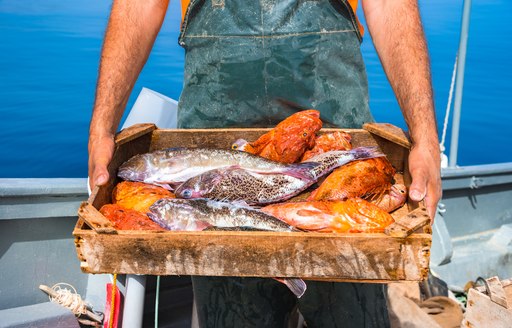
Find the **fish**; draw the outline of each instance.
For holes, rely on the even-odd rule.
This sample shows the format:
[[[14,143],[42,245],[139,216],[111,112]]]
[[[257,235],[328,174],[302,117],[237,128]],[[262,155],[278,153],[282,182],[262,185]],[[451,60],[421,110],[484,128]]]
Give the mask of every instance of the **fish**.
[[[162,198],[154,203],[150,208],[148,215],[151,220],[167,230],[178,231],[202,231],[211,227],[224,228],[235,228],[235,227],[267,231],[289,232],[298,230],[271,215],[245,205],[223,202],[200,198],[194,199]]]
[[[269,131],[253,142],[249,142],[243,139],[236,140],[232,145],[232,150],[238,150],[261,156],[264,158],[283,163],[293,163],[299,160],[305,151],[313,147],[317,132],[322,128],[322,122],[320,119],[320,112],[313,109],[298,112],[286,118]]]
[[[306,150],[300,159],[300,162],[305,161],[321,153],[329,151],[338,150],[348,150],[352,149],[351,141],[351,137],[349,133],[341,131],[334,131],[336,132],[322,134],[317,136],[315,140],[314,145],[312,149]]]
[[[227,149],[201,148],[171,148],[163,150],[158,150],[147,153],[135,155],[122,164],[119,168],[117,175],[124,180],[142,182],[157,185],[169,190],[173,190],[183,182],[192,177],[213,169],[234,166],[263,173],[280,173],[293,174],[298,171],[286,164],[280,163],[257,156],[246,152]]]
[[[122,181],[116,185],[112,193],[112,202],[128,209],[132,209],[144,213],[149,212],[149,208],[156,200],[166,197],[174,197],[174,194],[164,188],[157,186],[140,182]]]
[[[371,202],[389,213],[390,213],[404,205],[407,198],[407,187],[402,184],[393,184],[389,192],[378,198],[370,201]]]
[[[261,211],[270,214],[299,229],[309,231],[324,232],[347,233],[368,233],[383,232],[386,227],[394,222],[393,217],[387,212],[375,205],[367,201],[360,198],[353,198],[343,201],[309,201],[282,203],[268,205],[261,208]]]
[[[365,199],[372,198],[377,198],[389,191],[394,180],[395,170],[389,161],[384,157],[373,158],[351,162],[336,169],[326,177],[319,187],[310,194],[307,200],[344,200],[350,198],[360,197]]]
[[[259,205],[283,201],[295,196],[312,185],[321,177],[330,172],[335,168],[358,159],[385,156],[374,147],[359,147],[348,151],[334,151],[320,154],[306,162],[288,165],[301,168],[305,165],[310,165],[303,174],[263,173],[256,172],[237,167],[230,167],[211,170],[191,178],[179,186],[175,191],[176,197],[185,199],[206,198],[222,201],[240,201],[250,205]]]
[[[166,231],[163,228],[154,222],[147,216],[143,213],[132,209],[128,209],[123,207],[118,204],[105,204],[99,210],[102,215],[106,218],[113,223],[115,229],[120,230],[149,230]]]
[[[163,198],[151,206],[148,216],[156,223],[167,230],[180,231],[213,231],[218,230],[239,231],[248,230],[289,232],[299,231],[273,216],[247,206],[236,204],[214,201],[206,199],[197,199],[187,200],[183,199]],[[299,278],[273,278],[284,284],[299,298],[305,293],[307,287],[304,281]]]

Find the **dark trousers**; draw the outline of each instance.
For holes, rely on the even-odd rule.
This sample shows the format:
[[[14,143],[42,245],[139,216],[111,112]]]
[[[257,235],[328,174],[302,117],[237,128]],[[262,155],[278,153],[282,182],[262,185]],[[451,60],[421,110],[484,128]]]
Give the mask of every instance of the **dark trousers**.
[[[306,281],[307,287],[306,293],[298,300],[285,285],[269,278],[209,277],[192,277],[194,293],[198,315],[199,324],[201,328],[219,327],[241,327],[245,328],[254,327],[274,327],[279,328],[288,326],[288,322],[296,304],[304,318],[308,328],[348,327],[361,328],[377,327],[382,328],[389,327],[389,323],[385,292],[385,285],[375,284],[321,282],[315,281]]]

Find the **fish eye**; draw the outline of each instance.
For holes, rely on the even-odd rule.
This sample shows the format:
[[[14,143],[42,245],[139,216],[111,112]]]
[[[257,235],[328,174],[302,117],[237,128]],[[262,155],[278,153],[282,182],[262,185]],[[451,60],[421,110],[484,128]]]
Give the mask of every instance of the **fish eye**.
[[[308,135],[308,133],[307,132],[303,132],[302,136],[305,137],[309,136]]]
[[[237,144],[233,144],[231,147],[231,149],[236,150],[238,149],[238,145]]]
[[[188,189],[184,189],[186,190],[183,190],[181,194],[183,198],[188,198],[192,197],[192,190]]]

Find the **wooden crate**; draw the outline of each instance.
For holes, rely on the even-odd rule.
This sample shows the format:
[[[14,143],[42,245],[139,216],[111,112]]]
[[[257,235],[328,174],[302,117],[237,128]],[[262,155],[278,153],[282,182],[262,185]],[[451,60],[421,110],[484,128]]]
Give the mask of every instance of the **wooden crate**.
[[[212,147],[227,148],[238,138],[254,140],[269,129],[217,129],[171,130],[159,129],[149,123],[133,126],[120,132],[116,137],[116,147],[114,156],[109,168],[111,179],[105,186],[95,189],[88,200],[81,205],[78,214],[79,219],[73,232],[82,271],[88,273],[104,273],[168,275],[250,276],[255,277],[300,277],[308,279],[337,281],[384,282],[403,280],[418,281],[425,279],[428,272],[431,238],[429,219],[423,204],[407,203],[404,207],[393,213],[396,222],[383,233],[339,233],[298,232],[288,233],[279,232],[215,231],[192,232],[156,231],[118,231],[97,211],[101,206],[111,202],[112,188],[120,181],[116,176],[117,169],[124,161],[137,154],[172,147]],[[397,181],[410,186],[410,178],[407,168],[409,141],[402,130],[388,124],[368,124],[362,129],[343,129],[351,134],[354,147],[376,145],[383,151],[399,173],[395,177]],[[322,129],[321,133],[329,132],[337,129]]]

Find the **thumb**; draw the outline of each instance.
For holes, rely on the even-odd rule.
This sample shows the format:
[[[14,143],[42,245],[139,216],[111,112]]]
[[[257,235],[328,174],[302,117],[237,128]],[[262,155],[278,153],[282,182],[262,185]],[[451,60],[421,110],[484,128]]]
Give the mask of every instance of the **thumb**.
[[[106,184],[109,178],[109,176],[106,166],[100,166],[95,168],[95,171],[93,175],[93,181],[95,185],[100,186]]]
[[[426,180],[421,177],[413,177],[413,180],[410,187],[409,192],[409,197],[414,201],[418,202],[424,199],[426,195]]]

